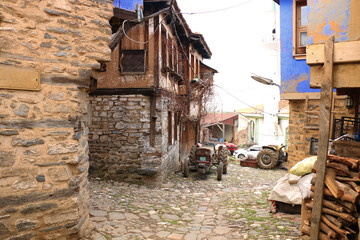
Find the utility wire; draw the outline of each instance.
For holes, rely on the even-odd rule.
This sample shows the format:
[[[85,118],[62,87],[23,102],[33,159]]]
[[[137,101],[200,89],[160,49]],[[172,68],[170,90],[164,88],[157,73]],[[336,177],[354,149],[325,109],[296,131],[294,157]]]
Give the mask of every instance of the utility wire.
[[[150,42],[154,37],[156,33],[159,29],[159,28],[164,20],[166,19],[166,15],[163,20],[159,23],[157,27],[147,41],[143,42],[139,41],[133,39],[128,36],[125,30],[125,24],[127,21],[128,20],[124,20],[122,24],[122,30],[126,38],[133,42],[140,44],[146,44]]]
[[[253,109],[261,112],[265,114],[270,114],[268,115],[276,116],[276,114],[270,113],[258,108],[256,108],[245,102],[241,100],[234,95],[230,93],[230,92],[226,90],[222,87],[216,84],[212,84],[222,90],[240,102],[245,105]]]
[[[174,18],[174,11],[171,3],[170,8],[170,15],[172,19],[172,22],[175,34],[180,44],[180,46],[184,55],[185,55],[187,62],[186,60],[187,65],[191,68],[191,70],[194,74],[199,80],[199,83],[205,87],[202,81],[195,72],[195,71],[190,63],[189,59],[187,55],[184,50],[183,46],[177,32],[175,23]],[[213,83],[213,86],[217,87],[221,89],[231,96],[233,97],[240,102],[250,107],[251,108],[261,112],[265,114],[270,114],[268,115],[276,116],[275,114],[269,113],[262,110],[254,107],[239,99],[235,96],[220,86]],[[245,4],[246,2],[245,2],[241,4]],[[250,0],[247,1],[247,2],[250,1]],[[245,116],[242,114],[241,114],[241,115]],[[172,2],[173,4],[173,1]]]
[[[224,11],[238,7],[247,3],[251,1],[252,0],[248,0],[242,3],[238,4],[225,8],[213,10],[198,12],[189,12],[191,13],[177,12],[180,13],[189,15],[202,14],[214,13],[217,12]]]
[[[196,74],[194,69],[192,65],[191,66],[190,61],[184,49],[183,45],[179,36],[177,32],[175,21],[176,20],[174,14],[173,3],[174,1],[172,0],[171,2],[170,9],[171,23],[173,27],[176,37],[180,45],[182,52],[186,59],[186,61],[188,65],[191,69],[191,70],[198,79],[200,79],[198,75]]]

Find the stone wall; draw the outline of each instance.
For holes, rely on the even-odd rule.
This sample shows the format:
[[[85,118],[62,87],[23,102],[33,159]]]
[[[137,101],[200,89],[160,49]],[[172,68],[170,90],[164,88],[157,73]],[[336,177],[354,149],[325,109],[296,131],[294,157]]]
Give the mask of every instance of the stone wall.
[[[35,69],[40,72],[40,91],[31,91],[0,89],[0,239],[81,239],[89,224],[87,176],[88,166],[88,144],[87,140],[88,130],[87,118],[88,98],[87,88],[93,68],[100,68],[98,61],[109,61],[110,53],[108,47],[111,31],[108,22],[112,14],[112,1],[98,1],[86,0],[82,1],[64,0],[29,1],[5,0],[0,2],[0,67],[7,66]]]
[[[289,131],[289,143],[288,147],[289,157],[288,159],[289,163],[289,169],[298,162],[305,158],[310,156],[310,147],[311,137],[319,139],[319,129],[310,126],[319,125],[319,114],[315,113],[310,113],[306,114],[306,111],[319,112],[320,110],[320,100],[309,100],[307,110],[306,107],[306,100],[289,100],[290,108]],[[334,103],[334,118],[342,118],[340,117],[345,116],[354,117],[354,108],[350,109],[347,109],[344,104],[344,99],[341,97],[336,97]]]
[[[91,172],[100,177],[108,178],[127,181],[162,181],[170,171],[174,170],[178,161],[179,147],[178,141],[171,145],[168,145],[167,130],[167,114],[166,107],[160,98],[157,102],[157,116],[156,127],[155,146],[150,146],[150,97],[141,95],[101,95],[91,97],[92,113],[92,122],[89,136]]]

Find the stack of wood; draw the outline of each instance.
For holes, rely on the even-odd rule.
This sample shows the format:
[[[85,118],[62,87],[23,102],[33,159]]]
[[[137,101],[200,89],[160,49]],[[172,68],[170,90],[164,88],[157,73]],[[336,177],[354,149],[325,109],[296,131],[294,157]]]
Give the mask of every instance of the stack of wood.
[[[329,154],[325,178],[324,197],[322,207],[322,214],[320,224],[320,231],[319,239],[357,239],[360,226],[360,208],[358,208],[360,196],[360,189],[359,160],[347,157],[341,157]],[[312,191],[310,200],[306,201],[305,208],[306,215],[303,222],[301,231],[303,235],[301,239],[309,239],[311,226],[311,211],[313,207],[314,189],[316,174],[312,181],[311,191]],[[312,172],[316,173],[315,168]]]

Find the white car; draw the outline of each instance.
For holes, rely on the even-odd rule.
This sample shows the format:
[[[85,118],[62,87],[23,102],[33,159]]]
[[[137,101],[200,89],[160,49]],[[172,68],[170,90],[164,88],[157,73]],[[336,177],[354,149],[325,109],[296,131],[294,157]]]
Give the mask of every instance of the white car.
[[[262,149],[262,146],[260,145],[254,145],[247,149],[240,149],[236,150],[233,154],[234,157],[241,159],[243,159],[247,158],[256,159],[256,158],[258,154]]]

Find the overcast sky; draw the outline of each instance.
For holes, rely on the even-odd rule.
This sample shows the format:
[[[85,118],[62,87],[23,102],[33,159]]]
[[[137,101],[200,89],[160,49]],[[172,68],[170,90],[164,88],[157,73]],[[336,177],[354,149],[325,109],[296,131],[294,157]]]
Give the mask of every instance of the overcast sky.
[[[240,100],[237,100],[218,87],[215,87],[217,94],[216,101],[218,106],[218,110],[228,111],[232,111],[248,107],[240,101],[253,106],[263,103],[278,93],[277,87],[263,85],[254,81],[250,77],[251,73],[255,73],[272,79],[279,82],[279,70],[280,59],[264,44],[264,39],[271,38],[272,30],[275,25],[275,14],[272,0],[228,0],[224,1],[210,0],[177,0],[178,4],[184,15],[192,31],[202,33],[213,54],[211,60],[203,62],[220,71],[215,76],[215,84],[220,86]],[[208,13],[188,15],[184,13],[204,12],[232,7],[236,5],[240,5],[227,10]],[[278,5],[275,4],[276,11],[278,12]]]

